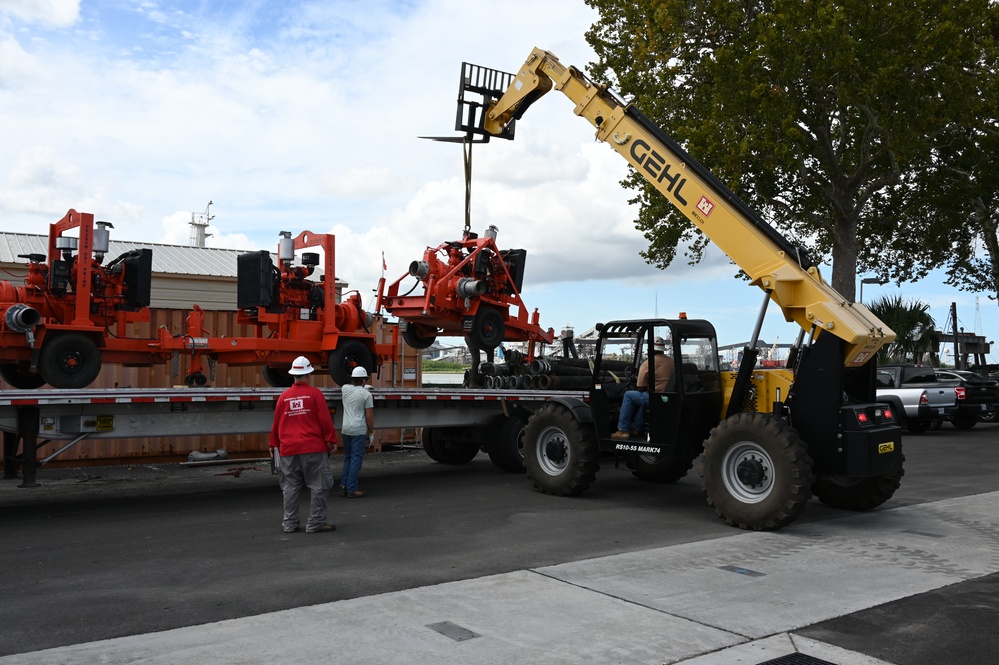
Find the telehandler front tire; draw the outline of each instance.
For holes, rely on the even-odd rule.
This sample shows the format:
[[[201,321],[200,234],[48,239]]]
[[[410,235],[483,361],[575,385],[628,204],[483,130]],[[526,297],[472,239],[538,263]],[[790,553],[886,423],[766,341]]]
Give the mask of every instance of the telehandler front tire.
[[[705,443],[700,472],[708,504],[714,507],[716,514],[731,525],[750,530],[775,530],[792,523],[804,509],[812,495],[813,463],[804,444],[795,430],[783,420],[766,414],[743,412],[721,421],[711,432]]]

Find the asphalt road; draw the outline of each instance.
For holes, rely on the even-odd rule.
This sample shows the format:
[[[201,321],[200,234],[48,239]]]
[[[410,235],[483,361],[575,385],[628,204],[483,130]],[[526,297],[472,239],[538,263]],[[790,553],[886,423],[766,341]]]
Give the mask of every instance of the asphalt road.
[[[733,533],[704,502],[695,473],[672,487],[639,482],[625,469],[605,464],[594,487],[583,497],[565,499],[538,494],[521,475],[498,472],[483,453],[466,466],[448,467],[431,462],[420,450],[396,450],[368,456],[362,476],[363,499],[330,498],[330,513],[338,531],[329,534],[281,533],[280,491],[266,464],[231,475],[218,475],[241,465],[189,468],[177,465],[48,470],[39,472],[39,489],[17,488],[18,481],[0,481],[0,559],[3,563],[4,600],[0,608],[0,656],[77,643],[193,625],[333,601],[726,536]],[[989,424],[962,433],[947,425],[940,431],[905,437],[906,474],[899,492],[882,510],[999,490],[999,425]],[[800,521],[830,520],[845,514],[813,501]],[[850,633],[857,625],[823,626],[815,630]]]

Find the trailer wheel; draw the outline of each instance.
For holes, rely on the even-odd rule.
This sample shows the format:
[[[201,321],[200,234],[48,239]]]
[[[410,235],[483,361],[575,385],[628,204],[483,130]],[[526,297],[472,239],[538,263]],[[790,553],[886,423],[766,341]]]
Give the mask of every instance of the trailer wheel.
[[[26,365],[23,369],[18,363],[2,363],[0,366],[0,377],[15,389],[26,390],[33,390],[45,385],[45,379],[38,374],[27,371]]]
[[[860,511],[870,510],[888,501],[899,487],[904,471],[901,467],[898,471],[871,477],[858,478],[841,476],[819,476],[813,486],[813,494],[823,503],[831,507],[845,510]],[[904,465],[904,454],[901,459]]]
[[[265,382],[272,387],[279,388],[283,388],[290,387],[294,382],[294,377],[288,373],[288,370],[265,365],[261,367],[261,375]]]
[[[370,376],[374,371],[374,364],[371,352],[363,342],[355,339],[349,339],[338,344],[336,349],[330,353],[329,362],[329,373],[335,383],[340,386],[346,385],[351,382],[351,374],[354,368],[360,366],[365,368]]]
[[[951,418],[951,422],[956,429],[963,430],[970,430],[976,425],[979,419],[978,415],[967,415],[963,416],[955,416]]]
[[[434,443],[434,439],[436,431],[434,428],[428,427],[423,427],[421,436],[423,449],[431,460],[436,462],[440,462]]]
[[[595,480],[596,473],[599,469],[599,448],[595,432],[590,425],[579,422],[564,405],[549,401],[538,409],[528,422],[524,432],[524,463],[527,476],[536,489],[544,493],[562,496],[578,495],[586,491]]]
[[[411,347],[419,350],[428,348],[433,344],[437,337],[437,333],[436,328],[425,326],[419,324],[409,323],[403,333],[403,340]]]
[[[101,352],[93,341],[84,335],[75,333],[65,333],[48,340],[42,348],[39,363],[39,373],[49,385],[55,388],[67,388],[71,389],[82,388],[93,382],[101,371]]]
[[[523,439],[525,424],[523,420],[516,416],[500,415],[491,422],[486,432],[486,450],[492,463],[499,469],[509,472],[524,472]]]
[[[478,454],[480,447],[478,433],[475,427],[447,427],[434,429],[432,441],[433,448],[436,455],[435,460],[443,464],[454,465],[460,465],[468,463]]]
[[[505,338],[505,323],[503,314],[498,309],[491,307],[480,307],[473,320],[471,333],[482,349],[496,349]]]
[[[633,475],[643,481],[667,484],[675,483],[685,477],[693,465],[694,458],[668,459],[658,459],[654,456],[648,455],[639,455],[635,460]]]
[[[724,420],[712,430],[705,444],[701,460],[702,487],[707,497],[708,504],[714,507],[716,514],[730,524],[744,529],[761,530],[778,529],[794,521],[805,507],[811,496],[813,480],[811,459],[804,444],[794,429],[783,420],[763,413],[740,413]]]

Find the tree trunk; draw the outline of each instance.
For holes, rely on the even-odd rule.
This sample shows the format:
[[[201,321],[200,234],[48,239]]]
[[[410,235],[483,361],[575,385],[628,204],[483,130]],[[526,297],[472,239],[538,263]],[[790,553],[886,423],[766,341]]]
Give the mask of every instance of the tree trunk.
[[[858,224],[855,211],[852,206],[848,208],[841,205],[836,206],[841,210],[848,210],[848,214],[838,217],[835,221],[832,251],[833,266],[831,280],[831,286],[848,300],[852,302],[856,298],[857,249],[858,245],[857,236]]]

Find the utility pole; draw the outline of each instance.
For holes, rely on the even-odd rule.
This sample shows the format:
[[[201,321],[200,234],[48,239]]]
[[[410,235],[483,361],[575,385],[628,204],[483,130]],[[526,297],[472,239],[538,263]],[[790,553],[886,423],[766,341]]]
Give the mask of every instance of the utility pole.
[[[952,323],[952,333],[954,337],[954,365],[955,369],[964,369],[963,364],[961,361],[958,325],[956,302],[952,302],[951,307],[951,312],[950,316]]]

